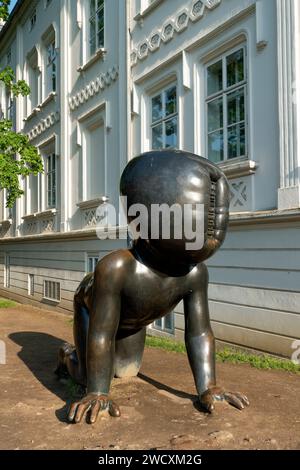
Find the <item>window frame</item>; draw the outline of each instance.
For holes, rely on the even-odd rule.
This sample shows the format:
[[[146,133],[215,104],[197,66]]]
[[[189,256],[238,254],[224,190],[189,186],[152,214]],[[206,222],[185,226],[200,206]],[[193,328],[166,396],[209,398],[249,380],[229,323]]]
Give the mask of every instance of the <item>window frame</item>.
[[[157,90],[149,96],[150,108],[149,123],[150,133],[149,137],[151,150],[174,149],[179,149],[179,105],[178,86],[178,82],[172,82]],[[168,147],[165,146],[166,140],[166,134],[165,123],[173,119],[177,117],[177,127],[176,142],[176,146],[172,146]],[[165,111],[165,103],[166,105],[165,95],[167,91],[174,87],[176,88],[176,112],[166,116]],[[162,107],[163,113],[161,118],[155,121],[152,120],[153,111],[152,104],[153,99],[158,96],[163,97],[162,102]],[[162,136],[163,140],[163,146],[159,148],[153,148],[153,128],[161,124],[163,128]]]
[[[46,180],[45,191],[45,203],[47,209],[52,209],[57,207],[57,168],[58,160],[57,156],[54,151],[44,157],[45,159],[45,176]],[[53,175],[55,175],[55,184],[54,189],[52,186],[49,190],[49,179],[48,177],[50,174],[51,186],[53,185]],[[51,161],[51,168],[49,172],[48,162]],[[51,204],[49,204],[49,192],[52,196],[51,197]],[[53,205],[52,199],[54,193],[54,201],[55,203]],[[55,166],[53,170],[53,161],[55,162]]]
[[[9,253],[5,253],[4,256],[4,268],[3,285],[5,289],[6,287],[6,289],[10,288],[10,255]]]
[[[57,76],[58,78],[57,69],[57,55],[56,40],[55,36],[45,44],[45,92],[44,90],[45,99],[51,93],[57,93]],[[51,46],[54,53],[49,61],[49,49]],[[55,85],[53,87],[53,80],[55,81]],[[50,84],[51,82],[51,86],[49,86]],[[54,71],[53,69],[54,66]]]
[[[39,63],[39,54],[38,50],[36,46],[34,46],[31,51],[27,55],[26,60],[27,80],[31,90],[31,93],[27,97],[26,113],[28,117],[33,111],[33,110],[37,108],[41,100],[40,79],[40,75],[41,71]]]
[[[93,0],[89,0],[87,7],[87,52],[86,57],[89,58],[93,57],[98,51],[105,48],[105,0],[102,0],[102,5],[97,9],[97,4],[98,0]],[[92,52],[91,47],[91,19],[95,18],[95,33],[93,37],[95,41],[95,48]],[[98,31],[98,14],[102,9],[103,23],[103,27]],[[98,35],[101,31],[103,34],[103,44],[99,45],[98,40]],[[91,16],[91,2],[93,1],[95,6],[94,14]]]
[[[96,252],[95,253],[87,252],[86,255],[86,274],[88,274],[92,272],[94,272],[97,262],[100,260],[100,254]],[[91,259],[92,260],[93,268],[91,271],[89,268],[89,264]],[[95,261],[96,260],[98,261]]]
[[[205,107],[205,147],[207,158],[211,161],[209,158],[209,146],[208,142],[210,134],[223,130],[223,143],[224,147],[223,154],[223,159],[213,163],[220,164],[224,164],[241,160],[247,160],[249,157],[249,115],[248,92],[249,88],[248,63],[248,55],[247,44],[243,42],[227,50],[221,54],[217,55],[211,60],[205,64],[204,78],[205,84],[205,95],[204,99]],[[228,128],[231,126],[228,124],[227,99],[228,95],[229,95],[240,90],[244,90],[244,119],[231,125],[233,127],[238,125],[244,122],[245,126],[245,154],[236,157],[228,158]],[[228,87],[227,84],[227,58],[239,50],[243,50],[244,65],[244,79],[237,83]],[[219,98],[222,98],[223,113],[223,126],[210,132],[208,129],[208,104]],[[208,95],[208,68],[222,60],[222,89],[217,92]]]
[[[79,117],[79,126],[78,128],[80,136],[80,140],[82,164],[81,194],[80,199],[83,201],[91,201],[96,198],[106,196],[107,192],[107,169],[108,165],[107,154],[107,103],[105,103],[105,108],[102,103],[90,112],[84,115]],[[99,181],[99,190],[96,195],[90,195],[94,186],[91,186],[90,171],[92,160],[94,157],[93,153],[89,151],[89,147],[91,140],[91,132],[97,129],[99,133],[100,128],[102,128],[103,136],[103,158],[102,162],[103,166],[103,170],[101,174],[104,178]],[[102,190],[100,187],[103,185]]]
[[[28,296],[34,296],[34,274],[32,273],[28,273],[27,277],[28,287]]]
[[[61,282],[59,281],[54,281],[50,279],[44,279],[43,282],[43,299],[54,302],[58,302],[58,304],[61,300]],[[52,297],[46,294],[50,293],[51,295],[51,289],[55,295],[56,291],[58,293],[57,297]]]

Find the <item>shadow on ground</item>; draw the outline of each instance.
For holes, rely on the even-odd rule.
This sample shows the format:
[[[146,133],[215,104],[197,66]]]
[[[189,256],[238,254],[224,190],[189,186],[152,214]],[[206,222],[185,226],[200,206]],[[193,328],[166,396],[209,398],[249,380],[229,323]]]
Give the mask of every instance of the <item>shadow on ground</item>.
[[[10,339],[22,348],[20,352],[18,352],[18,356],[24,363],[42,385],[62,399],[65,399],[66,393],[63,387],[61,387],[54,372],[57,364],[57,358],[59,347],[66,341],[45,333],[36,332],[23,331],[8,335]]]
[[[39,332],[22,331],[8,335],[10,339],[23,348],[18,352],[18,356],[24,363],[40,383],[50,391],[66,402],[63,408],[56,410],[55,414],[59,421],[63,422],[67,422],[67,413],[71,399],[70,393],[65,384],[60,382],[54,373],[57,363],[57,356],[59,348],[65,341],[61,339],[45,333]],[[144,374],[139,373],[138,377],[145,382],[153,386],[159,390],[163,390],[179,398],[183,398],[191,401],[195,408],[199,409],[196,396],[176,389],[162,383]]]

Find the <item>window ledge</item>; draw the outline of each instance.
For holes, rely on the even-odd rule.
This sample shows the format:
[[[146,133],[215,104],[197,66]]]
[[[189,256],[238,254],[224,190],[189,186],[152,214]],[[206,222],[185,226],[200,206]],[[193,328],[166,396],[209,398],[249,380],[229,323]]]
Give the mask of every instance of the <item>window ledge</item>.
[[[40,106],[38,106],[34,108],[29,115],[24,118],[23,121],[26,122],[33,118],[35,116],[41,111]]]
[[[55,208],[51,208],[53,209],[47,209],[47,210],[36,213],[35,212],[35,216],[38,218],[41,218],[49,216],[53,216],[57,213],[57,209]]]
[[[140,11],[134,18],[135,21],[138,22],[143,22],[144,18],[155,9],[158,5],[162,3],[163,0],[155,0],[149,4],[145,9]]]
[[[12,225],[12,219],[8,219],[0,221],[0,226],[8,227]]]
[[[44,211],[34,213],[22,216],[21,218],[24,220],[28,220],[36,218],[41,218],[49,216],[53,216],[57,213],[57,209],[55,208],[51,209],[48,209]]]
[[[106,196],[102,196],[91,200],[83,201],[80,202],[75,205],[81,209],[88,209],[97,207],[100,205],[109,201],[109,198]]]
[[[299,223],[300,219],[300,209],[292,209],[284,210],[274,209],[270,209],[270,210],[239,212],[230,213],[230,217],[229,222],[230,226],[245,225],[261,224],[265,225],[267,224],[282,223],[290,223],[295,222]]]
[[[26,221],[27,220],[34,219],[36,217],[36,213],[32,213],[34,214],[27,214],[21,217],[21,219]]]
[[[89,60],[84,64],[78,67],[77,70],[79,72],[83,72],[89,68],[92,65],[100,58],[104,60],[105,56],[106,56],[107,50],[104,48],[99,48],[93,56],[89,58]]]
[[[39,108],[43,108],[44,107],[50,102],[53,100],[54,100],[57,95],[57,93],[53,91],[48,94],[48,95],[44,100],[39,106]]]
[[[229,179],[237,178],[238,177],[247,176],[255,173],[258,167],[258,163],[252,160],[245,160],[243,161],[239,161],[225,162],[218,165],[218,166],[224,173],[227,177]]]

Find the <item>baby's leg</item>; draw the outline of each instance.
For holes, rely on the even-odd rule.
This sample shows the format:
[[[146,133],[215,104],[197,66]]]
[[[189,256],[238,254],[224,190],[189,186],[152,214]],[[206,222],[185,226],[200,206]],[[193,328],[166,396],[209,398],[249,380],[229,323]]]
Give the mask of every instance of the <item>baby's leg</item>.
[[[146,332],[146,328],[142,328],[141,330],[127,331],[120,331],[116,337],[115,356],[115,376],[120,378],[136,376],[138,374],[142,361],[143,353],[144,349]]]
[[[75,345],[75,347],[67,343],[62,346],[59,351],[59,364],[56,371],[58,376],[70,375],[76,383],[86,386],[86,348],[89,319],[89,313],[86,307],[74,300],[74,319],[73,330]]]

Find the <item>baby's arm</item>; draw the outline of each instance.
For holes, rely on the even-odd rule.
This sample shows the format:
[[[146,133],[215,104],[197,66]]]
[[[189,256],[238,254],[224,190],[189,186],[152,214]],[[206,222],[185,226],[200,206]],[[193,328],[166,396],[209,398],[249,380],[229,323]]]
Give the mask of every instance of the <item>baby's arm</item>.
[[[117,406],[109,400],[108,395],[110,390],[110,386],[114,371],[115,336],[119,325],[122,282],[124,271],[120,270],[117,261],[120,261],[115,254],[103,259],[97,266],[95,272],[94,282],[89,321],[89,326],[87,344],[87,395],[80,401],[72,404],[69,413],[69,421],[80,422],[86,412],[90,411],[90,422],[96,421],[99,411],[108,408],[112,415],[119,415],[119,411]]]

